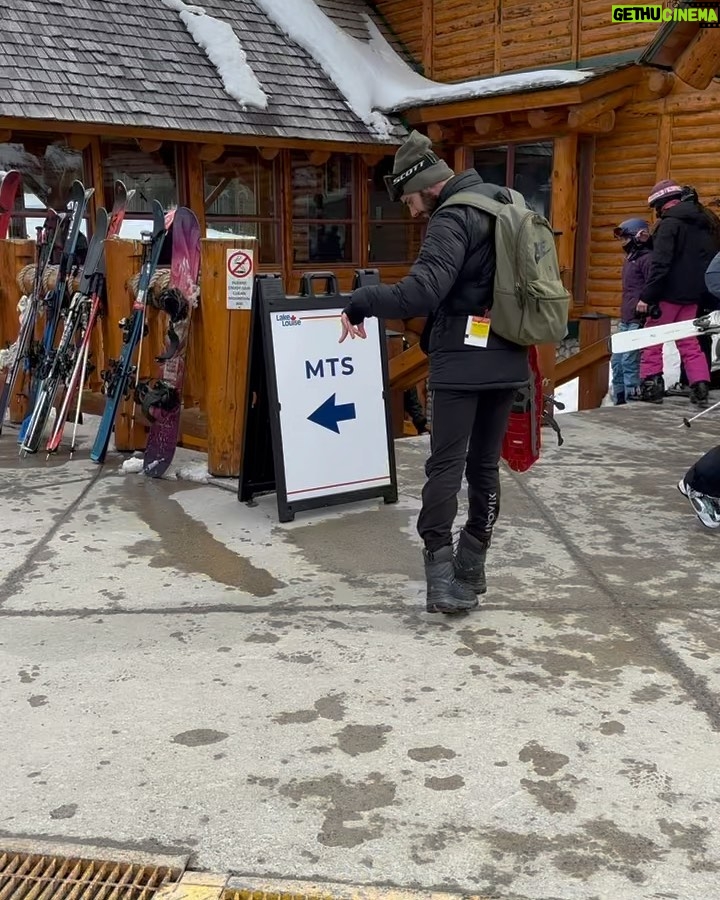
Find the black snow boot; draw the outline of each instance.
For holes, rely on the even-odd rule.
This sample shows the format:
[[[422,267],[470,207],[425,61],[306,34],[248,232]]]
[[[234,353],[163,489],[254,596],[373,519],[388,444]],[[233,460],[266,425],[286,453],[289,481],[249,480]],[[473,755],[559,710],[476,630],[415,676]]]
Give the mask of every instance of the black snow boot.
[[[708,401],[710,384],[706,381],[700,381],[691,385],[690,390],[690,399],[691,403],[702,407],[707,405]]]
[[[658,374],[644,379],[640,388],[641,400],[648,402],[659,404],[663,403],[663,397],[665,393],[665,386],[662,374]]]
[[[487,589],[485,571],[485,562],[489,543],[476,538],[463,529],[460,534],[455,560],[455,578],[457,582],[470,588],[476,594],[485,594]]]
[[[449,545],[434,551],[423,550],[427,588],[426,608],[428,612],[433,613],[440,612],[449,614],[462,612],[477,607],[478,601],[473,590],[457,581],[454,574],[453,546]]]

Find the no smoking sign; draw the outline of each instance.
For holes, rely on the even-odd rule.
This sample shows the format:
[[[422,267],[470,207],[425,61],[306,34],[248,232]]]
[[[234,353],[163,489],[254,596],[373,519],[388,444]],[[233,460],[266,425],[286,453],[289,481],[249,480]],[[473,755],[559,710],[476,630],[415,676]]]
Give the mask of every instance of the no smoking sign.
[[[253,291],[254,275],[254,249],[227,249],[226,275],[227,293],[227,309],[250,309]]]

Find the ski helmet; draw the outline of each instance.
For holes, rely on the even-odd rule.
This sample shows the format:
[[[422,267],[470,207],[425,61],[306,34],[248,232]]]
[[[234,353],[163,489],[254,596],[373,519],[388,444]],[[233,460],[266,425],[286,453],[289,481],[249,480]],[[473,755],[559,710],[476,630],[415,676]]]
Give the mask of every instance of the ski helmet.
[[[648,198],[648,206],[659,212],[669,200],[680,200],[683,193],[683,188],[675,181],[668,178],[657,183],[652,189]]]
[[[631,218],[624,221],[614,228],[613,235],[617,238],[633,239],[637,236],[639,232],[644,231],[650,232],[650,226],[648,222],[640,218]]]

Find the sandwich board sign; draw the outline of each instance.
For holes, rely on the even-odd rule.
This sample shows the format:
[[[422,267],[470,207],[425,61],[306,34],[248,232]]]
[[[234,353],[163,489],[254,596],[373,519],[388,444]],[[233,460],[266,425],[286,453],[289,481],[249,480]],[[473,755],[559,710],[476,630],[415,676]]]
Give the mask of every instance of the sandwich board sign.
[[[252,306],[251,351],[238,499],[246,503],[259,493],[276,492],[280,522],[292,521],[298,511],[378,497],[390,504],[398,500],[396,469],[387,380],[387,358],[385,334],[380,320],[366,320],[367,339],[349,340],[339,344],[341,314],[349,296],[339,294],[333,273],[304,275],[300,295],[287,297],[280,276],[257,275]],[[355,286],[379,281],[376,269],[356,272]],[[326,293],[315,294],[312,287],[319,280],[326,281]]]

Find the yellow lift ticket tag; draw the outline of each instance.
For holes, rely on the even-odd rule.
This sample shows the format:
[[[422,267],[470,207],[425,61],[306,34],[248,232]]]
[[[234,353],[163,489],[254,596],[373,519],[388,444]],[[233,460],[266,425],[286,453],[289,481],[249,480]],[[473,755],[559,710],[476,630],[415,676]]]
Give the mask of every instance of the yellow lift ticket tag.
[[[485,317],[475,316],[469,316],[467,322],[464,343],[470,346],[485,348],[487,347],[490,328],[490,319]]]

